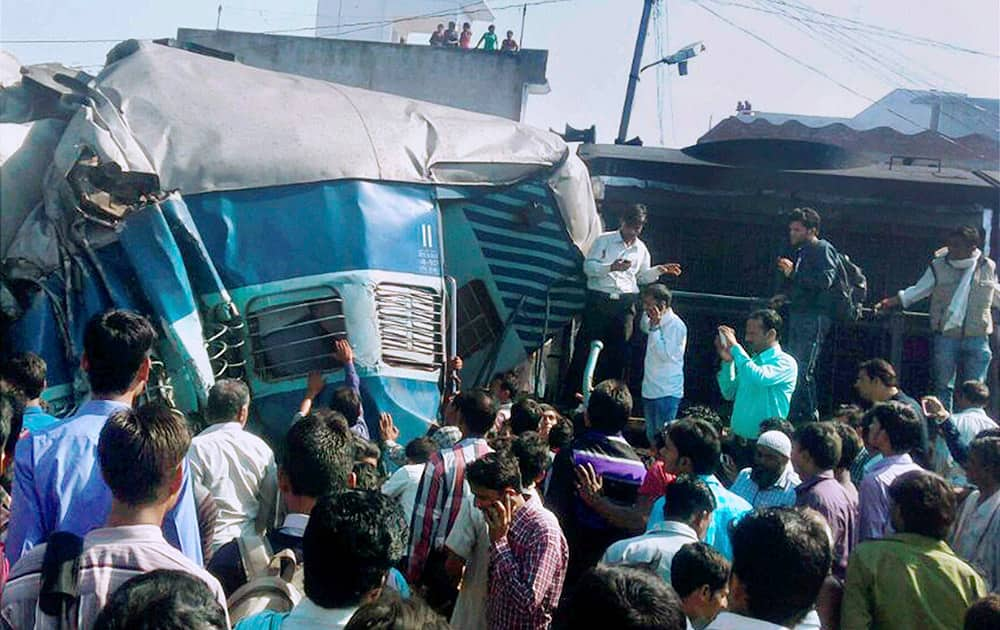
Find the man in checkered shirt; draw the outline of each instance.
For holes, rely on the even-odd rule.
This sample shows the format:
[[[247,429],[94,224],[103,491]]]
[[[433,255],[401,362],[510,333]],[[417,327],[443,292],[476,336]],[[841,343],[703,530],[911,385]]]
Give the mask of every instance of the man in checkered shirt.
[[[524,493],[517,459],[507,450],[488,454],[467,466],[467,477],[477,507],[482,510],[488,525],[490,541],[489,594],[487,606],[488,628],[508,630],[519,629],[542,630],[549,627],[562,590],[568,563],[568,546],[556,516],[543,507],[538,497]]]

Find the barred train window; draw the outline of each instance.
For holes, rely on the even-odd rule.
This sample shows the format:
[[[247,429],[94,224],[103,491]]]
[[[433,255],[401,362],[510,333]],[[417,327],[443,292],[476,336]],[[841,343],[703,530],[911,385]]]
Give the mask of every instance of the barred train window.
[[[443,363],[443,338],[441,322],[442,300],[439,292],[430,289],[389,283],[377,284],[375,297],[383,360],[387,365],[430,370],[438,368]]]
[[[458,356],[467,357],[494,342],[501,333],[503,325],[492,300],[484,283],[479,280],[473,280],[458,289],[457,296],[458,340]]]
[[[347,337],[341,297],[331,288],[325,287],[311,290],[307,294],[316,297],[274,304],[276,295],[252,300],[248,306],[248,322],[254,370],[259,378],[268,381],[284,380],[306,376],[311,371],[332,371],[342,365],[331,355],[335,339]],[[287,294],[277,299],[290,298],[295,294]],[[261,308],[255,308],[255,303],[263,303]]]

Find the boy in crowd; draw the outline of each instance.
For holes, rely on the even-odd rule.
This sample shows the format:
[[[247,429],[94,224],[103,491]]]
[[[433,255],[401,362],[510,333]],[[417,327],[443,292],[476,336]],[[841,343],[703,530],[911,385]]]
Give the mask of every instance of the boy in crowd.
[[[704,542],[695,542],[684,545],[674,556],[671,566],[671,584],[681,599],[685,614],[694,630],[702,630],[723,610],[727,608],[730,571],[729,562],[718,552]]]
[[[0,379],[24,397],[23,429],[31,433],[36,433],[55,425],[59,420],[45,412],[42,406],[41,396],[46,387],[46,377],[47,367],[45,362],[39,355],[29,352],[25,352],[14,355],[4,364],[0,375]]]

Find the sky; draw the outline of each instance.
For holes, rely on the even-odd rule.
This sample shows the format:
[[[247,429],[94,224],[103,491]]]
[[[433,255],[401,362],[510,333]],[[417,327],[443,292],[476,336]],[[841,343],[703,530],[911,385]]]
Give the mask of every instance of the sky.
[[[707,49],[690,62],[688,77],[679,77],[674,68],[646,70],[637,90],[629,137],[640,135],[646,144],[680,147],[692,144],[714,124],[734,113],[737,100],[749,100],[758,111],[851,117],[896,87],[954,91],[980,97],[1000,99],[1000,4],[994,0],[958,0],[948,4],[889,0],[659,0],[642,57],[646,64],[687,44],[702,40]],[[642,0],[564,0],[528,7],[522,45],[549,50],[549,94],[529,97],[525,121],[538,127],[562,130],[565,124],[580,128],[596,124],[599,142],[612,142],[617,133],[628,72],[643,4]],[[218,17],[218,0],[0,0],[0,48],[13,54],[22,64],[55,61],[97,72],[113,43],[15,43],[10,40],[115,40],[174,36],[178,27],[214,28]],[[317,0],[238,0],[222,3],[221,28],[232,30],[261,31],[303,29],[316,23]],[[520,39],[521,9],[513,0],[493,0],[498,33],[514,29]],[[867,30],[867,25],[988,53],[981,56],[915,43],[902,35],[887,37]],[[833,20],[801,7],[852,20],[835,29],[820,23]],[[472,28],[478,35],[487,25],[477,22]]]

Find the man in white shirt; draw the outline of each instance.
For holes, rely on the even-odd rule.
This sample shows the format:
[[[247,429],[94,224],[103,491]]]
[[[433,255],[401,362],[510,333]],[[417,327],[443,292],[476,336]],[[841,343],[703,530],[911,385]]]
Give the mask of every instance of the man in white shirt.
[[[832,551],[828,536],[821,523],[797,511],[783,508],[768,508],[745,515],[735,526],[730,536],[733,550],[733,560],[728,599],[729,611],[720,613],[708,626],[708,630],[777,630],[796,627],[811,611],[830,570],[832,559]]]
[[[583,330],[574,360],[575,369],[572,373],[581,375],[591,341],[600,339],[604,345],[601,359],[598,364],[594,382],[600,382],[607,379],[621,379],[625,365],[627,343],[631,337],[639,292],[639,284],[653,283],[663,274],[679,276],[682,268],[676,262],[652,266],[647,247],[639,238],[646,221],[646,208],[641,205],[632,205],[621,213],[619,230],[604,233],[595,240],[584,262],[583,269],[587,279],[587,301],[584,313]],[[579,379],[569,381],[572,388],[579,387]]]
[[[647,439],[651,445],[655,443],[655,437],[667,423],[675,419],[684,391],[684,356],[687,338],[687,326],[671,308],[672,296],[667,287],[661,284],[653,284],[643,288],[642,295],[644,313],[639,326],[648,334],[644,367],[642,390]]]
[[[671,583],[671,564],[675,555],[682,546],[704,539],[715,505],[714,495],[705,483],[694,476],[682,475],[666,488],[666,502],[664,506],[664,521],[656,524],[647,532],[640,536],[616,542],[608,548],[601,561],[607,564],[637,564],[656,563],[658,573],[667,583]]]
[[[974,440],[970,447],[967,465],[968,479],[978,487],[965,500],[961,507],[960,514],[949,539],[949,544],[956,553],[984,574],[990,592],[1000,592],[1000,437],[981,437]]]
[[[177,501],[183,485],[183,462],[190,440],[185,420],[163,404],[151,403],[134,410],[127,408],[111,413],[101,431],[97,448],[101,474],[111,493],[110,512],[104,527],[92,530],[83,537],[81,552],[70,543],[71,533],[55,532],[45,544],[34,547],[15,564],[3,589],[1,609],[5,627],[50,629],[62,628],[63,619],[43,611],[39,604],[47,556],[62,556],[70,566],[74,557],[78,558],[77,576],[79,597],[65,610],[74,627],[89,628],[111,595],[130,578],[157,569],[173,569],[191,574],[207,583],[224,609],[227,602],[222,587],[216,579],[166,542],[160,526],[165,516]],[[59,572],[52,577],[72,578]]]
[[[933,442],[932,469],[955,486],[964,486],[967,482],[964,466],[969,446],[981,431],[998,428],[997,423],[986,414],[985,407],[989,400],[990,391],[985,383],[977,381],[964,381],[955,393],[955,407],[961,411],[949,414],[940,400],[933,396],[924,397],[921,401],[927,417],[937,422],[937,436]]]
[[[382,486],[383,493],[399,501],[408,522],[411,520],[419,484],[427,461],[437,449],[435,442],[430,437],[420,437],[412,440],[405,446],[406,464],[395,471]]]
[[[277,470],[273,452],[265,442],[245,429],[248,417],[250,400],[249,390],[245,384],[235,379],[222,379],[210,389],[205,414],[210,425],[192,440],[189,455],[192,474],[197,482],[204,486],[215,499],[219,511],[211,547],[213,552],[226,543],[240,536],[261,533],[273,525],[277,499]]]
[[[311,511],[303,539],[305,597],[288,613],[266,611],[245,619],[237,626],[242,630],[268,629],[278,627],[287,630],[345,627],[359,606],[378,598],[386,584],[392,566],[398,562],[402,545],[395,544],[396,535],[392,530],[398,508],[392,499],[376,491],[346,490],[319,499]]]

